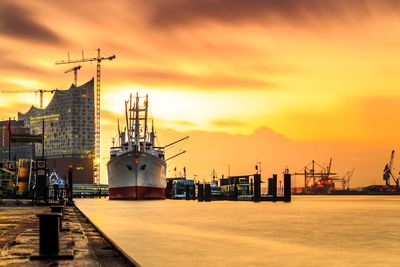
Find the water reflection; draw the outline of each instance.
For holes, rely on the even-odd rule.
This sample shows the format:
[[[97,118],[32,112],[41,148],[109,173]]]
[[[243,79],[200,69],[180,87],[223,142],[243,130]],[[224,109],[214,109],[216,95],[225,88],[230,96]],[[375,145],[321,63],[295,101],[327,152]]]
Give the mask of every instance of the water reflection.
[[[144,266],[239,266],[244,264],[254,266],[276,266],[289,265],[293,266],[346,265],[398,265],[397,253],[400,246],[400,229],[399,225],[400,197],[394,196],[295,196],[292,203],[252,202],[221,202],[201,203],[195,201],[173,200],[145,201],[111,201],[104,199],[76,199],[77,205],[104,231],[120,246],[138,262]]]

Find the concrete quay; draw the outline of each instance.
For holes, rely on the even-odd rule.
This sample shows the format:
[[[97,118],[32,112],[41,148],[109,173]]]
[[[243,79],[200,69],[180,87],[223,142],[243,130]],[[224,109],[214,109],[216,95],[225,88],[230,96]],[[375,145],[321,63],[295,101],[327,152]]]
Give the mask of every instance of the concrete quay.
[[[39,249],[39,219],[36,214],[51,212],[49,206],[32,206],[29,201],[2,201],[0,204],[0,266],[140,266],[128,257],[110,240],[102,233],[98,231],[76,207],[72,206],[65,206],[60,235],[60,252],[57,254],[73,256],[73,259],[64,259],[61,257],[54,257],[32,260],[32,256],[40,256]]]

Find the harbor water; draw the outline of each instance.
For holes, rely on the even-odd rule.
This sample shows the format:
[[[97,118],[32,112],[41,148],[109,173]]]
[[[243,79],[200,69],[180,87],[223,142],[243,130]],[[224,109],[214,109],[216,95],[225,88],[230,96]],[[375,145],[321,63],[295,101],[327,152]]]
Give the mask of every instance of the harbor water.
[[[291,203],[255,202],[230,202],[226,201],[204,202],[177,200],[130,201],[100,199],[75,199],[76,205],[104,232],[119,246],[142,266],[329,266],[400,266],[400,196],[294,196]]]

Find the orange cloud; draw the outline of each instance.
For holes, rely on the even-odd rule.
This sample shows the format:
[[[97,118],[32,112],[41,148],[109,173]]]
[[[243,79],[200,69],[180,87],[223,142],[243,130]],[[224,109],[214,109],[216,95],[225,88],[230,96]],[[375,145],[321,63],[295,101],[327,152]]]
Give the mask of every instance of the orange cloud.
[[[226,126],[231,127],[238,126],[242,126],[246,124],[245,122],[231,119],[227,119],[229,120],[215,120],[211,121],[211,124],[217,126],[221,126],[225,127]]]
[[[283,20],[288,23],[296,25],[313,26],[328,22],[340,23],[344,25],[350,22],[354,22],[365,19],[368,19],[375,14],[381,12],[388,12],[394,14],[396,9],[400,8],[400,3],[395,0],[384,0],[380,1],[366,0],[368,1],[360,0],[351,1],[341,0],[273,0],[269,1],[259,0],[237,1],[224,0],[212,1],[208,0],[202,1],[194,1],[177,0],[165,2],[161,1],[151,1],[147,3],[153,11],[150,20],[152,24],[162,29],[166,27],[181,27],[191,24],[210,22],[216,22],[232,24],[241,24],[250,22],[267,24],[270,23],[276,24]]]
[[[2,35],[7,35],[14,38],[24,39],[24,40],[36,42],[50,43],[57,44],[63,42],[63,40],[60,36],[43,25],[30,16],[30,11],[27,9],[10,2],[1,1],[0,6],[0,30],[2,33]]]

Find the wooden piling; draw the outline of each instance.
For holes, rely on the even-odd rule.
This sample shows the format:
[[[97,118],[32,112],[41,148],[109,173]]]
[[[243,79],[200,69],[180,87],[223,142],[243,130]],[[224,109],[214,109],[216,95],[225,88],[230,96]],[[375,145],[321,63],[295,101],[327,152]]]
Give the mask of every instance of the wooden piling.
[[[275,174],[273,174],[272,183],[272,197],[273,197],[272,201],[276,202],[277,200],[277,175]]]
[[[204,200],[207,202],[210,202],[211,200],[211,185],[207,183],[208,184],[205,184]]]
[[[272,190],[273,186],[272,181],[273,179],[272,178],[268,178],[268,195],[271,196],[273,195]]]
[[[287,202],[291,202],[291,174],[284,174],[284,201]]]
[[[261,198],[261,175],[259,174],[255,174],[254,177],[254,196],[253,198],[254,202],[260,202]]]
[[[203,184],[200,184],[199,182],[198,187],[198,202],[200,202],[204,201],[204,189]]]

